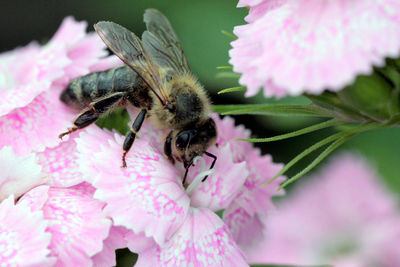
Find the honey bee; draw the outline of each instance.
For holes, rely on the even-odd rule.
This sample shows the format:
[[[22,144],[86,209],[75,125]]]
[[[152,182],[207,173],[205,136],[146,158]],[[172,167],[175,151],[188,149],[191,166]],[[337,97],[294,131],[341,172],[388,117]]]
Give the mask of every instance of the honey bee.
[[[125,66],[91,74],[73,80],[62,93],[60,99],[69,106],[83,108],[83,111],[73,120],[74,127],[69,128],[67,132],[60,134],[60,138],[77,130],[88,126],[93,123],[104,113],[116,107],[131,104],[141,109],[127,135],[123,144],[122,167],[126,167],[126,157],[145,118],[149,117],[159,129],[171,129],[164,142],[164,153],[173,164],[176,160],[183,163],[186,170],[183,180],[184,185],[190,167],[195,157],[205,154],[213,159],[211,169],[215,164],[217,157],[205,150],[216,143],[217,134],[216,125],[213,119],[208,116],[211,111],[210,101],[203,87],[192,74],[179,40],[167,18],[156,9],[146,9],[144,19],[147,29],[142,35],[141,39],[125,28],[113,22],[101,21],[94,25],[95,30],[108,48],[124,62]]]

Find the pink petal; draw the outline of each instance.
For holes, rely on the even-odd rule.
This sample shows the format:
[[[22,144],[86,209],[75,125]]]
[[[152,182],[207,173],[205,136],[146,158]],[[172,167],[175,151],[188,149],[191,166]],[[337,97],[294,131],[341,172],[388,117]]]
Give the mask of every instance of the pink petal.
[[[250,248],[256,245],[264,239],[269,237],[264,237],[264,224],[259,214],[249,214],[246,209],[236,204],[232,204],[223,212],[223,219],[232,235],[232,236],[235,241],[240,247],[246,251],[250,246]]]
[[[14,202],[14,196],[11,196],[3,201],[0,205],[0,261],[3,266],[53,266],[54,262],[54,258],[49,257],[50,250],[47,248],[50,244],[51,234],[45,231],[48,224],[44,219],[42,211],[31,211],[29,207],[23,203],[15,205]]]
[[[39,194],[29,195],[25,195],[23,201],[35,202],[36,200],[43,204],[43,198],[47,198],[42,207],[39,205],[33,205],[37,208],[39,207],[44,213],[44,218],[50,222],[47,231],[52,234],[51,245],[48,247],[52,250],[51,255],[57,258],[57,266],[92,266],[92,261],[91,257],[103,250],[103,241],[108,237],[111,221],[105,218],[102,212],[103,204],[91,197],[91,191],[81,190],[78,186],[74,188],[59,188],[53,187],[48,190],[48,195],[37,196]],[[32,198],[27,201],[26,198]],[[85,186],[80,188],[87,188]]]
[[[32,153],[25,156],[16,156],[11,147],[6,146],[0,149],[0,201],[5,199],[11,195],[13,195],[18,198],[30,189],[47,181],[41,171],[41,166],[37,164],[37,159],[36,155]]]
[[[157,264],[152,266],[248,266],[241,251],[234,242],[228,230],[224,225],[220,218],[212,212],[206,209],[195,209],[191,208],[189,212],[184,224],[182,226],[164,246],[157,248],[150,249],[146,252],[139,255],[137,266],[150,266],[149,263],[154,264],[155,260]]]
[[[78,167],[76,151],[76,144],[74,140],[78,133],[73,133],[67,140],[62,142],[57,146],[53,148],[47,148],[44,152],[38,153],[39,163],[43,168],[42,172],[50,177],[50,185],[56,186],[67,187],[79,184],[79,183],[83,182],[83,175],[79,172]]]
[[[44,151],[46,147],[56,147],[60,142],[58,135],[66,130],[71,124],[74,115],[59,99],[60,90],[54,90],[42,93],[32,103],[25,107],[17,109],[0,118],[0,134],[2,138],[0,140],[0,148],[7,145],[13,147],[17,155],[25,155],[33,151],[38,152]]]
[[[52,58],[57,54],[51,52],[43,51],[41,47],[35,43],[32,43],[27,46],[22,48],[18,48],[12,51],[4,53],[0,55],[0,116],[6,115],[15,109],[28,105],[38,95],[49,88],[53,80],[61,76],[63,73],[61,68],[67,64],[67,60],[65,56],[58,54],[56,59]],[[52,61],[54,65],[49,64],[49,61]]]
[[[101,66],[106,67],[113,67],[121,63],[114,60],[113,65],[110,60],[105,60],[109,63],[100,63],[99,59],[107,55],[104,44],[98,36],[94,33],[85,34],[86,22],[77,22],[71,17],[67,17],[63,22],[56,34],[45,46],[41,47],[34,42],[25,47],[1,54],[0,57],[0,116],[6,115],[16,109],[25,107],[43,92],[49,90],[51,86],[61,87],[65,87],[69,81],[73,78],[84,75]]]
[[[232,156],[234,153],[228,144],[223,147],[211,148],[207,151],[217,156],[217,160],[214,167],[215,173],[210,175],[205,182],[204,182],[191,194],[191,205],[194,207],[206,207],[214,211],[217,211],[225,208],[229,205],[239,192],[249,173],[245,162],[237,163],[233,163]],[[199,164],[198,166],[192,167],[189,172],[189,181],[199,173]],[[210,166],[212,162],[211,158],[204,156],[206,160],[206,166]]]
[[[93,262],[93,266],[100,267],[116,266],[116,259],[115,250],[118,249],[127,247],[127,243],[125,239],[125,235],[129,231],[123,227],[112,226],[110,229],[109,236],[104,240],[103,245],[103,250],[92,257]]]
[[[127,168],[121,168],[121,161],[123,137],[119,135],[91,127],[85,132],[81,132],[80,137],[77,141],[78,145],[78,150],[82,157],[86,157],[85,161],[80,161],[81,169],[87,178],[89,176],[97,190],[94,197],[108,204],[103,211],[113,219],[115,225],[123,226],[137,233],[145,231],[146,236],[153,237],[157,243],[161,244],[174,233],[181,224],[186,216],[189,205],[189,199],[180,181],[181,177],[175,167],[158,151],[153,149],[144,138],[136,139],[134,144],[127,157]],[[92,147],[97,147],[94,154]]]
[[[36,187],[29,191],[24,194],[18,201],[18,203],[23,203],[31,208],[32,211],[42,210],[43,207],[48,199],[48,193],[50,188],[51,187],[46,185],[43,185]]]

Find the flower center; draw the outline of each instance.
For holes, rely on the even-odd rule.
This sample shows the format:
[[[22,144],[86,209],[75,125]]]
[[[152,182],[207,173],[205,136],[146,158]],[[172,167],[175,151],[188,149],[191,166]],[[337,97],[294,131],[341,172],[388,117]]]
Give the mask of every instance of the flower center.
[[[199,156],[195,157],[193,161],[193,165],[194,165],[199,161],[200,161],[201,165],[200,171],[187,188],[186,191],[189,196],[198,188],[202,181],[205,177],[212,174],[216,170],[212,169],[208,169],[208,168],[206,165],[204,158],[203,158]]]

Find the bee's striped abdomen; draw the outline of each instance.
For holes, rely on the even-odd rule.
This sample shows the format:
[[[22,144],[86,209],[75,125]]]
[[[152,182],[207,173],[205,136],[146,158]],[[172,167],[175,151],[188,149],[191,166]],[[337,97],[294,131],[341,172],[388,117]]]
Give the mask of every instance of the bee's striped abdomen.
[[[115,68],[104,71],[91,73],[73,80],[62,93],[60,99],[69,106],[80,108],[84,107],[97,99],[105,96],[111,93],[118,92],[127,92],[132,91],[136,84],[141,82],[137,75],[133,70],[126,66]]]

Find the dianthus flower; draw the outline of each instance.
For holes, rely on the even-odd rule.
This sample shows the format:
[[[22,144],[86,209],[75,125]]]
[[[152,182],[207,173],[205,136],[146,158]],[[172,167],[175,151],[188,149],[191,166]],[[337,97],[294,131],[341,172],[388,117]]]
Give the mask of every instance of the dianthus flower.
[[[180,163],[172,164],[163,155],[163,139],[166,133],[155,129],[148,123],[144,124],[127,158],[127,168],[121,168],[121,149],[124,137],[115,132],[101,131],[95,127],[90,127],[80,133],[80,137],[76,138],[80,169],[86,178],[96,189],[93,197],[105,203],[104,213],[111,218],[116,226],[121,226],[131,231],[126,236],[130,248],[139,254],[138,266],[171,265],[179,266],[191,263],[197,266],[247,266],[244,255],[232,235],[230,229],[234,223],[230,219],[226,222],[217,216],[214,212],[226,209],[233,203],[235,198],[242,198],[249,189],[244,186],[250,175],[247,162],[244,160],[249,144],[245,143],[232,142],[232,138],[240,137],[243,128],[235,129],[232,118],[221,120],[213,114],[219,134],[216,146],[210,148],[209,152],[215,154],[218,158],[213,170],[205,182],[197,183],[206,175],[202,172],[210,166],[212,160],[206,157],[205,164],[197,164],[189,170],[187,187],[182,185],[183,168]],[[263,182],[269,179],[268,174],[280,167],[269,161],[264,164],[263,169],[267,174]],[[260,201],[270,201],[271,194],[260,196],[266,192],[262,189],[254,192]],[[253,218],[256,212],[249,210],[249,217]],[[260,155],[255,154],[246,156],[256,157]],[[262,207],[266,207],[265,203],[259,203]],[[246,231],[246,229],[238,229],[237,231]],[[257,234],[262,235],[261,231]]]
[[[266,221],[266,233],[267,237],[259,247],[253,250],[248,254],[250,262],[255,263],[309,265],[330,264],[334,266],[400,266],[400,250],[399,246],[400,234],[400,214],[396,208],[396,201],[382,185],[369,163],[353,155],[346,154],[336,158],[324,169],[309,180],[301,187],[295,189],[293,193],[278,204],[277,212]]]
[[[331,1],[317,0],[266,0],[260,1],[240,0],[238,6],[250,6],[249,14],[246,18],[248,24],[235,27],[234,32],[239,38],[231,43],[233,47],[230,51],[230,61],[235,72],[241,73],[240,83],[247,86],[246,96],[254,96],[262,86],[266,96],[298,95],[305,92],[313,94],[319,94],[326,89],[337,91],[349,84],[355,79],[356,75],[371,73],[373,66],[382,66],[386,57],[398,57],[400,50],[400,3],[395,0],[358,0],[354,1],[336,0]]]
[[[104,44],[95,33],[85,34],[86,22],[76,22],[72,17],[67,17],[51,40],[46,45],[41,46],[34,42],[26,46],[0,55],[0,147],[11,146],[18,155],[44,151],[48,147],[54,147],[59,144],[58,135],[71,125],[71,121],[75,114],[70,111],[59,99],[60,92],[71,79],[93,71],[105,69],[116,65],[117,61],[112,58],[104,58],[107,54]],[[22,134],[25,138],[19,138]]]

